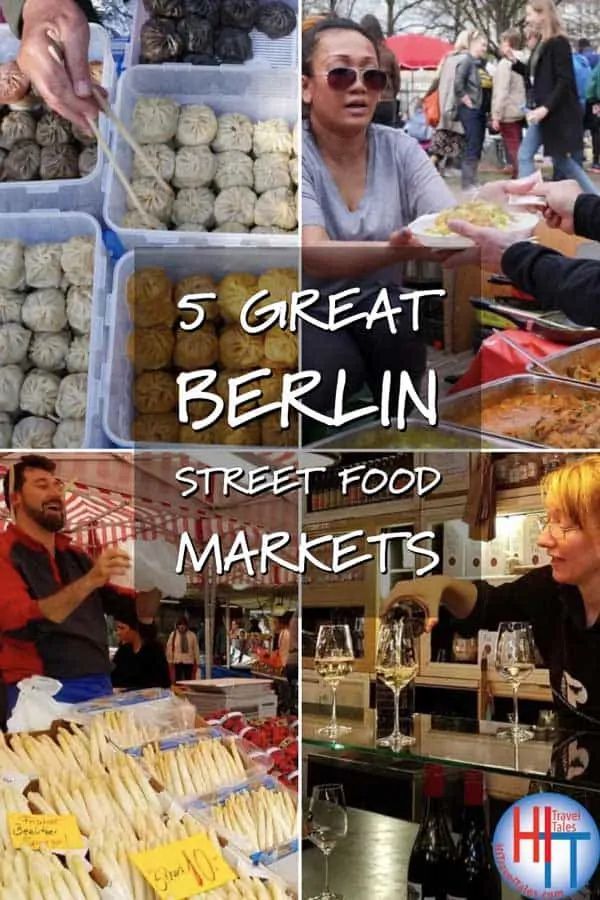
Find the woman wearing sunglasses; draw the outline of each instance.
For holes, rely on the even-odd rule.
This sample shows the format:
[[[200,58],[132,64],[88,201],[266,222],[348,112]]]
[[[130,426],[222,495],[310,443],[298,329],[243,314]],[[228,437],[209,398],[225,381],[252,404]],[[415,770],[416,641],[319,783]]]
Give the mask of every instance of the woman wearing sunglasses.
[[[546,476],[541,484],[545,509],[538,544],[550,556],[550,565],[535,569],[514,581],[497,586],[438,575],[397,583],[387,601],[386,612],[404,597],[420,596],[431,626],[436,625],[441,604],[459,621],[455,624],[463,635],[476,634],[479,629],[495,630],[501,621],[529,621],[532,626],[536,645],[550,673],[550,683],[557,710],[565,724],[584,729],[600,729],[600,455],[590,455],[564,465]]]
[[[327,320],[329,295],[351,288],[360,288],[355,303],[356,313],[370,311],[381,288],[388,288],[390,300],[398,307],[402,280],[402,259],[438,259],[432,251],[411,245],[405,226],[422,214],[436,212],[455,204],[454,197],[418,143],[396,129],[371,123],[387,77],[380,67],[377,45],[356,22],[340,19],[326,19],[303,33],[303,101],[304,105],[302,205],[303,286],[320,290],[320,307],[311,307],[311,314]],[[363,321],[332,333],[303,323],[303,367],[321,372],[321,384],[311,392],[311,406],[325,413],[333,406],[338,370],[345,369],[347,377],[346,393],[356,393],[366,381],[375,399],[380,395],[384,371],[406,370],[417,385],[425,369],[426,348],[419,334],[411,332],[409,315],[396,317],[399,332],[392,335],[388,323],[380,321],[367,331]],[[394,404],[398,393],[397,385],[391,397]]]

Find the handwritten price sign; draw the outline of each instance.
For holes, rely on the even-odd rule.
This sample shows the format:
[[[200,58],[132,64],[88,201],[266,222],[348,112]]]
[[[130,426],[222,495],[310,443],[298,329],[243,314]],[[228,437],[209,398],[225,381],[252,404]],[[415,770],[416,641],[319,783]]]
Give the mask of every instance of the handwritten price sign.
[[[12,845],[16,849],[26,846],[36,850],[42,847],[52,850],[76,850],[84,848],[83,838],[79,830],[75,816],[71,815],[47,815],[8,813],[8,824]]]
[[[159,896],[165,900],[182,900],[220,887],[236,878],[236,874],[205,835],[195,836],[146,851],[129,855],[132,861]]]

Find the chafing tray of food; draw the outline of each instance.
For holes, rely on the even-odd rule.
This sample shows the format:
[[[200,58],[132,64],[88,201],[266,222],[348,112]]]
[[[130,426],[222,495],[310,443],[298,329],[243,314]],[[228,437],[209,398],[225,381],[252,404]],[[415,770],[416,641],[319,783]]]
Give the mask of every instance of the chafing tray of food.
[[[566,449],[596,449],[600,447],[600,391],[595,387],[576,384],[557,379],[530,374],[504,378],[453,395],[442,400],[438,406],[440,421],[484,435],[513,441],[531,447],[554,447]]]
[[[557,378],[573,383],[582,384],[591,387],[600,388],[600,339],[596,339],[546,356],[540,359],[540,363],[554,372]],[[535,363],[531,362],[526,369],[534,374],[539,371]]]
[[[434,427],[420,421],[408,419],[406,431],[397,431],[395,419],[390,428],[385,428],[376,423],[369,423],[342,432],[335,436],[322,439],[309,446],[345,450],[364,450],[377,451],[385,449],[414,450],[432,450],[447,449],[454,450],[511,449],[522,449],[522,443],[492,436],[484,436],[471,430],[447,424],[440,424]]]

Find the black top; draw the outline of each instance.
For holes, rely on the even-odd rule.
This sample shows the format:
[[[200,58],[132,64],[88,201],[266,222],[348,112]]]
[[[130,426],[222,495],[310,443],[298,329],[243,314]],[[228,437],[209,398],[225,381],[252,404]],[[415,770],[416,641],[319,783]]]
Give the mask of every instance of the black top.
[[[139,689],[151,687],[170,687],[170,679],[168,666],[164,650],[161,644],[156,641],[147,641],[136,654],[130,644],[124,644],[119,647],[113,659],[114,668],[110,678],[114,688]]]
[[[555,704],[563,725],[584,730],[600,728],[600,621],[590,627],[586,626],[583,600],[577,586],[559,584],[552,576],[551,566],[539,568],[512,582],[493,587],[484,582],[477,583],[478,597],[475,607],[467,619],[459,620],[460,631],[471,633],[481,629],[496,630],[501,621],[527,621],[531,623],[536,645],[549,672]]]
[[[569,42],[566,37],[559,35],[544,42],[535,58],[535,73],[530,73],[531,57],[528,65],[517,61],[513,65],[513,69],[530,79],[532,99],[536,106],[546,106],[550,112],[540,124],[545,153],[552,156],[572,154],[580,151],[583,146],[583,116],[577,93],[571,50]]]
[[[596,260],[574,259],[566,257],[556,251],[527,242],[517,242],[506,250],[502,258],[502,271],[520,289],[533,295],[540,306],[549,309],[560,309],[577,324],[600,328],[600,263]],[[574,215],[575,234],[600,241],[600,197],[590,194],[581,194],[576,201]]]
[[[30,621],[24,627],[7,633],[10,638],[34,643],[43,664],[43,674],[60,680],[110,673],[110,666],[105,615],[111,615],[118,619],[120,614],[127,616],[135,606],[135,594],[108,584],[90,593],[60,624],[41,617]],[[57,542],[53,561],[44,548],[19,537],[15,529],[15,538],[10,548],[10,562],[23,581],[31,598],[37,600],[49,597],[86,574],[93,566],[92,560],[79,548],[63,540]]]

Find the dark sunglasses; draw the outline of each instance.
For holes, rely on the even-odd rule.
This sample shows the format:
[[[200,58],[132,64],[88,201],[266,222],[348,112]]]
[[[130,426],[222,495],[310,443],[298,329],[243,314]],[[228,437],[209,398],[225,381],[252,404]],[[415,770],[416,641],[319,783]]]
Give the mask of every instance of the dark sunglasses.
[[[379,69],[371,68],[361,70],[350,67],[336,67],[327,72],[327,82],[329,87],[337,91],[343,91],[348,89],[354,85],[359,77],[367,90],[378,91],[382,91],[385,87],[387,83],[387,76],[385,72]]]

